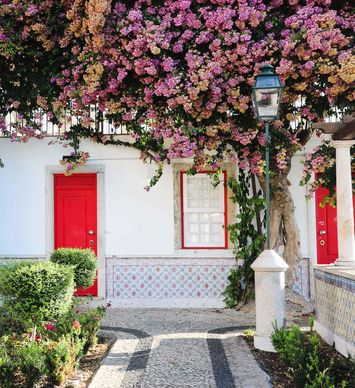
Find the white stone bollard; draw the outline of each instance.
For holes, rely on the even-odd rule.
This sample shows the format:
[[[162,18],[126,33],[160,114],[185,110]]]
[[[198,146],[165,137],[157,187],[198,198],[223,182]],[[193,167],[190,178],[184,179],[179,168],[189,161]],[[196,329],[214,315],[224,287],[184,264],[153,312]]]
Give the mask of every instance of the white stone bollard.
[[[285,316],[285,272],[289,267],[285,261],[273,250],[264,250],[252,264],[251,267],[255,273],[255,293],[256,315],[256,333],[254,337],[254,347],[263,351],[276,352],[271,341],[271,335],[273,331],[273,323],[276,322],[279,327],[283,325]]]

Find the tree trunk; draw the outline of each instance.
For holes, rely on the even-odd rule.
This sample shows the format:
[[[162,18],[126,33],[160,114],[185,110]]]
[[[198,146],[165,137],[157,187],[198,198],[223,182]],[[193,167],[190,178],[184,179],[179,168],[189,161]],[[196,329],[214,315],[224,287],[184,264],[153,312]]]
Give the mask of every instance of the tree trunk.
[[[289,269],[286,273],[286,285],[291,292],[294,281],[298,263],[301,257],[300,248],[300,235],[295,216],[295,208],[293,199],[289,189],[290,183],[287,178],[290,169],[290,165],[289,168],[281,173],[276,174],[270,178],[270,246],[283,257],[289,266]],[[262,188],[265,189],[265,176],[260,176],[259,180]]]

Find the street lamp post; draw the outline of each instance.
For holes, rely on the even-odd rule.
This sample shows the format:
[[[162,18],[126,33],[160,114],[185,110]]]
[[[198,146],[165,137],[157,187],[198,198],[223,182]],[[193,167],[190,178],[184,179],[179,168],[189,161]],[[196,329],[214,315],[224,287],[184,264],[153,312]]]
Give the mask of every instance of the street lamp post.
[[[254,337],[254,345],[257,349],[274,352],[275,350],[271,341],[271,337],[273,330],[273,324],[276,322],[278,326],[282,326],[285,315],[285,272],[288,266],[284,260],[274,251],[270,247],[270,164],[269,160],[270,148],[270,134],[269,125],[277,116],[283,87],[280,82],[279,77],[275,74],[271,65],[264,65],[260,67],[261,73],[257,75],[253,89],[253,102],[256,115],[259,120],[265,121],[266,133],[266,148],[265,152],[266,166],[266,180],[265,185],[266,207],[266,248],[256,259],[251,266],[255,273],[255,294],[256,316],[256,333]]]
[[[277,74],[275,74],[271,65],[264,65],[260,67],[261,73],[257,75],[253,89],[253,100],[255,112],[258,119],[265,121],[266,133],[266,148],[265,152],[266,170],[265,194],[266,198],[266,249],[270,249],[270,164],[269,160],[270,148],[270,136],[269,123],[277,118],[281,97],[283,87]]]

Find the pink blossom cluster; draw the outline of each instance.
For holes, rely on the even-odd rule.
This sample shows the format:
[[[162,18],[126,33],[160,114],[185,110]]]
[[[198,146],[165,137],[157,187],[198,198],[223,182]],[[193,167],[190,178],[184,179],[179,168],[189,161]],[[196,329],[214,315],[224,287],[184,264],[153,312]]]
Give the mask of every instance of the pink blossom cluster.
[[[8,90],[9,100],[0,103],[3,112],[15,110],[24,113],[39,106],[56,120],[62,120],[65,109],[81,118],[80,128],[74,126],[68,136],[91,137],[104,144],[117,144],[114,138],[95,131],[89,109],[89,105],[97,105],[99,114],[104,114],[115,123],[124,123],[133,139],[129,144],[158,161],[191,156],[197,167],[208,162],[219,164],[221,159],[234,155],[229,159],[257,174],[264,173],[263,154],[265,144],[264,127],[255,120],[251,98],[251,88],[262,64],[269,63],[273,65],[285,86],[279,118],[272,128],[275,150],[272,154],[272,165],[275,170],[285,170],[294,152],[302,146],[302,134],[310,128],[306,123],[321,120],[338,107],[350,108],[354,101],[352,41],[354,21],[348,1],[341,6],[330,0],[291,0],[287,2],[279,0],[169,0],[163,1],[139,0],[127,2],[120,0],[52,0],[36,1],[0,0],[0,59],[2,68],[15,77],[9,84],[2,83],[0,87]],[[35,135],[30,126],[21,130],[24,140]],[[20,53],[29,57],[23,62]]]

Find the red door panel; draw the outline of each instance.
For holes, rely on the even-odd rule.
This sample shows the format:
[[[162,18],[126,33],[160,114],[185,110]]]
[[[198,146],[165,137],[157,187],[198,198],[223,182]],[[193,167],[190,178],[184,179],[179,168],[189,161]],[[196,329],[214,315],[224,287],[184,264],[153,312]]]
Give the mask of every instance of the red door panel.
[[[320,204],[325,196],[329,194],[328,190],[324,188],[320,188],[316,190],[315,198],[316,200],[316,215],[317,223],[316,227],[317,239],[317,260],[318,264],[332,264],[338,257],[338,249],[337,226],[337,216],[336,209],[327,204],[321,209]],[[353,196],[354,213],[355,215],[355,196]]]
[[[54,175],[54,211],[55,233],[55,249],[62,247],[83,248],[91,248],[97,256],[97,195],[96,174],[75,174],[70,176],[58,175]],[[88,295],[97,296],[97,277],[90,288],[76,290],[76,295]]]

